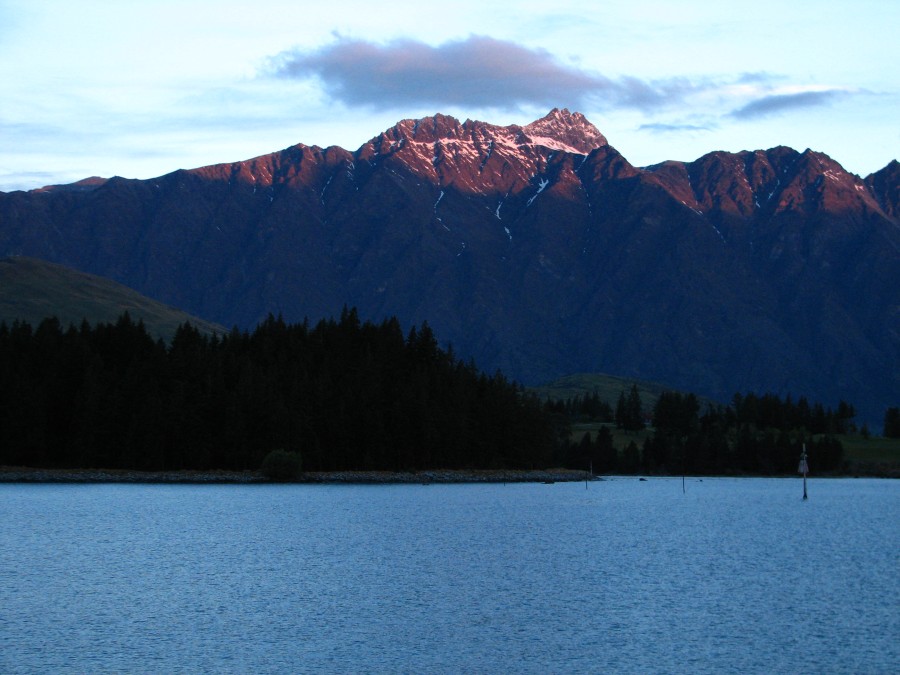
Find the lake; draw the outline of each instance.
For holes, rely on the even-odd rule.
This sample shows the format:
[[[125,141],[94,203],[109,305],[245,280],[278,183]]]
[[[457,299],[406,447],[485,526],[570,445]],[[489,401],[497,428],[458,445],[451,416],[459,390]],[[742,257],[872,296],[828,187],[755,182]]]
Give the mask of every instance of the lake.
[[[872,479],[811,479],[805,503],[800,479],[688,479],[683,493],[681,479],[624,477],[589,483],[462,485],[66,485],[0,484],[0,673],[208,672],[223,673],[601,673],[896,673],[900,668],[900,481]]]

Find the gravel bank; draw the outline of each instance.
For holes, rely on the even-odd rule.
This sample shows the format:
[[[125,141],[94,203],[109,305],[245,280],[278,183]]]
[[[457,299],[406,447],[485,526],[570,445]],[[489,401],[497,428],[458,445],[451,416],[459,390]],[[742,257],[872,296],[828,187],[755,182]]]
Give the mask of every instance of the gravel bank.
[[[196,471],[148,472],[121,470],[93,469],[40,469],[36,468],[0,466],[0,482],[31,483],[176,483],[199,484],[242,484],[271,482],[256,472]],[[345,483],[374,484],[409,483],[427,484],[432,483],[474,483],[561,482],[584,481],[587,477],[587,472],[563,469],[529,471],[515,470],[433,470],[417,472],[377,472],[357,471],[335,472],[304,472],[295,483]]]

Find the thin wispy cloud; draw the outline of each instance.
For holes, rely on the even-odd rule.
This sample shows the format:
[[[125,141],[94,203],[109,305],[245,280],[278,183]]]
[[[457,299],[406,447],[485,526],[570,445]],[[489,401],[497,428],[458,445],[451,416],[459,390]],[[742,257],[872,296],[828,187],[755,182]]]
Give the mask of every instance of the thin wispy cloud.
[[[775,81],[784,81],[784,76],[763,71],[757,72],[745,72],[740,74],[736,79],[737,84],[758,85],[762,85],[771,86]]]
[[[768,95],[752,101],[730,113],[731,117],[741,120],[746,120],[760,118],[801,109],[825,106],[849,94],[846,90],[833,89],[821,91],[804,91],[796,93],[776,94]]]
[[[548,107],[563,105],[572,106],[624,107],[645,110],[657,109],[680,99],[699,88],[686,79],[647,81],[632,77],[614,79],[564,63],[545,50],[527,48],[512,42],[481,36],[470,37],[433,46],[415,40],[403,39],[381,44],[338,36],[334,42],[314,50],[293,49],[275,56],[269,63],[269,73],[279,77],[295,79],[317,79],[328,96],[345,104],[368,106],[378,109],[393,109],[425,104],[513,109],[525,105]]]
[[[638,131],[647,131],[655,133],[672,133],[695,132],[703,132],[710,131],[712,127],[703,125],[676,123],[649,123],[638,126]]]

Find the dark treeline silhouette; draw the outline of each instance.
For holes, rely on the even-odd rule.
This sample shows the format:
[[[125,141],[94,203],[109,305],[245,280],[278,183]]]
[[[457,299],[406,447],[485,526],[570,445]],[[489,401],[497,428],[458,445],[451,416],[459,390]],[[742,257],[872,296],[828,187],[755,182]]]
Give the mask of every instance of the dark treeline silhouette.
[[[223,336],[205,335],[189,324],[180,326],[170,344],[155,339],[126,313],[115,323],[63,328],[56,319],[46,319],[35,328],[21,322],[0,325],[0,464],[15,465],[153,470],[211,469],[256,470],[273,449],[297,454],[307,471],[513,468],[592,467],[596,473],[786,474],[794,472],[804,443],[814,472],[837,472],[843,468],[843,448],[834,435],[853,431],[854,407],[842,402],[834,409],[774,395],[737,394],[728,406],[709,405],[704,412],[694,394],[662,393],[651,411],[644,411],[636,385],[620,395],[615,411],[595,393],[544,404],[498,372],[490,377],[441,348],[427,323],[404,334],[397,319],[361,323],[355,309],[344,309],[339,319],[291,325],[271,316],[251,333],[235,330]],[[575,422],[600,422],[610,425],[571,441],[567,432]],[[898,425],[896,408],[886,414],[886,433]],[[614,446],[612,423],[622,432]]]
[[[143,325],[125,314],[115,323],[63,328],[56,319],[46,319],[34,329],[26,323],[0,324],[0,464],[52,467],[94,467],[151,470],[211,469],[256,470],[272,449],[301,454],[304,470],[411,470],[433,468],[548,468],[560,433],[544,405],[498,373],[490,377],[441,348],[427,323],[405,334],[394,317],[379,324],[361,323],[355,310],[344,310],[340,319],[292,325],[271,316],[251,333],[235,331],[223,336],[206,336],[187,323],[180,327],[169,345],[151,338]]]
[[[611,422],[615,419],[611,406],[600,398],[596,391],[590,394],[579,395],[566,399],[558,399],[548,403],[549,408],[556,414],[565,416],[572,422],[592,421]]]
[[[616,405],[615,420],[617,427],[629,431],[638,431],[645,428],[645,423],[642,408],[642,404],[637,387],[633,385],[627,396],[624,391],[621,393]]]
[[[696,475],[749,474],[776,475],[796,472],[802,448],[806,445],[811,468],[819,473],[838,472],[843,469],[843,446],[835,436],[853,431],[852,420],[856,414],[853,407],[841,401],[835,411],[801,397],[795,403],[789,395],[785,400],[775,395],[737,394],[729,406],[709,405],[701,415],[700,404],[695,394],[665,392],[658,397],[652,412],[652,433],[646,434],[640,443],[636,435],[619,453],[613,449],[612,433],[608,427],[602,426],[594,437],[586,432],[580,439],[562,444],[558,450],[558,459],[567,466],[574,468],[592,467],[598,473],[638,473],[679,474],[683,472]],[[636,387],[628,394],[622,392],[615,416],[616,427],[632,434],[642,429],[644,417]],[[567,407],[557,403],[550,406],[559,413]],[[596,422],[608,422],[608,417],[599,417]]]

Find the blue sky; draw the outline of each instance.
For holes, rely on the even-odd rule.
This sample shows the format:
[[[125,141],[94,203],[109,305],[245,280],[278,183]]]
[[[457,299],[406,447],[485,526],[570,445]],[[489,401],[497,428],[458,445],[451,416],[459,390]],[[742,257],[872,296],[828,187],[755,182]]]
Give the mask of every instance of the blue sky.
[[[148,178],[180,169],[245,159],[301,143],[354,149],[401,119],[442,113],[500,124],[526,124],[558,106],[583,112],[635,166],[671,159],[689,161],[713,150],[750,150],[783,145],[826,152],[851,172],[866,176],[900,155],[900,2],[880,0],[725,3],[713,0],[621,0],[487,3],[483,0],[455,2],[359,1],[247,3],[228,0],[135,0],[130,2],[39,0],[0,0],[0,190],[30,189],[94,175]]]

